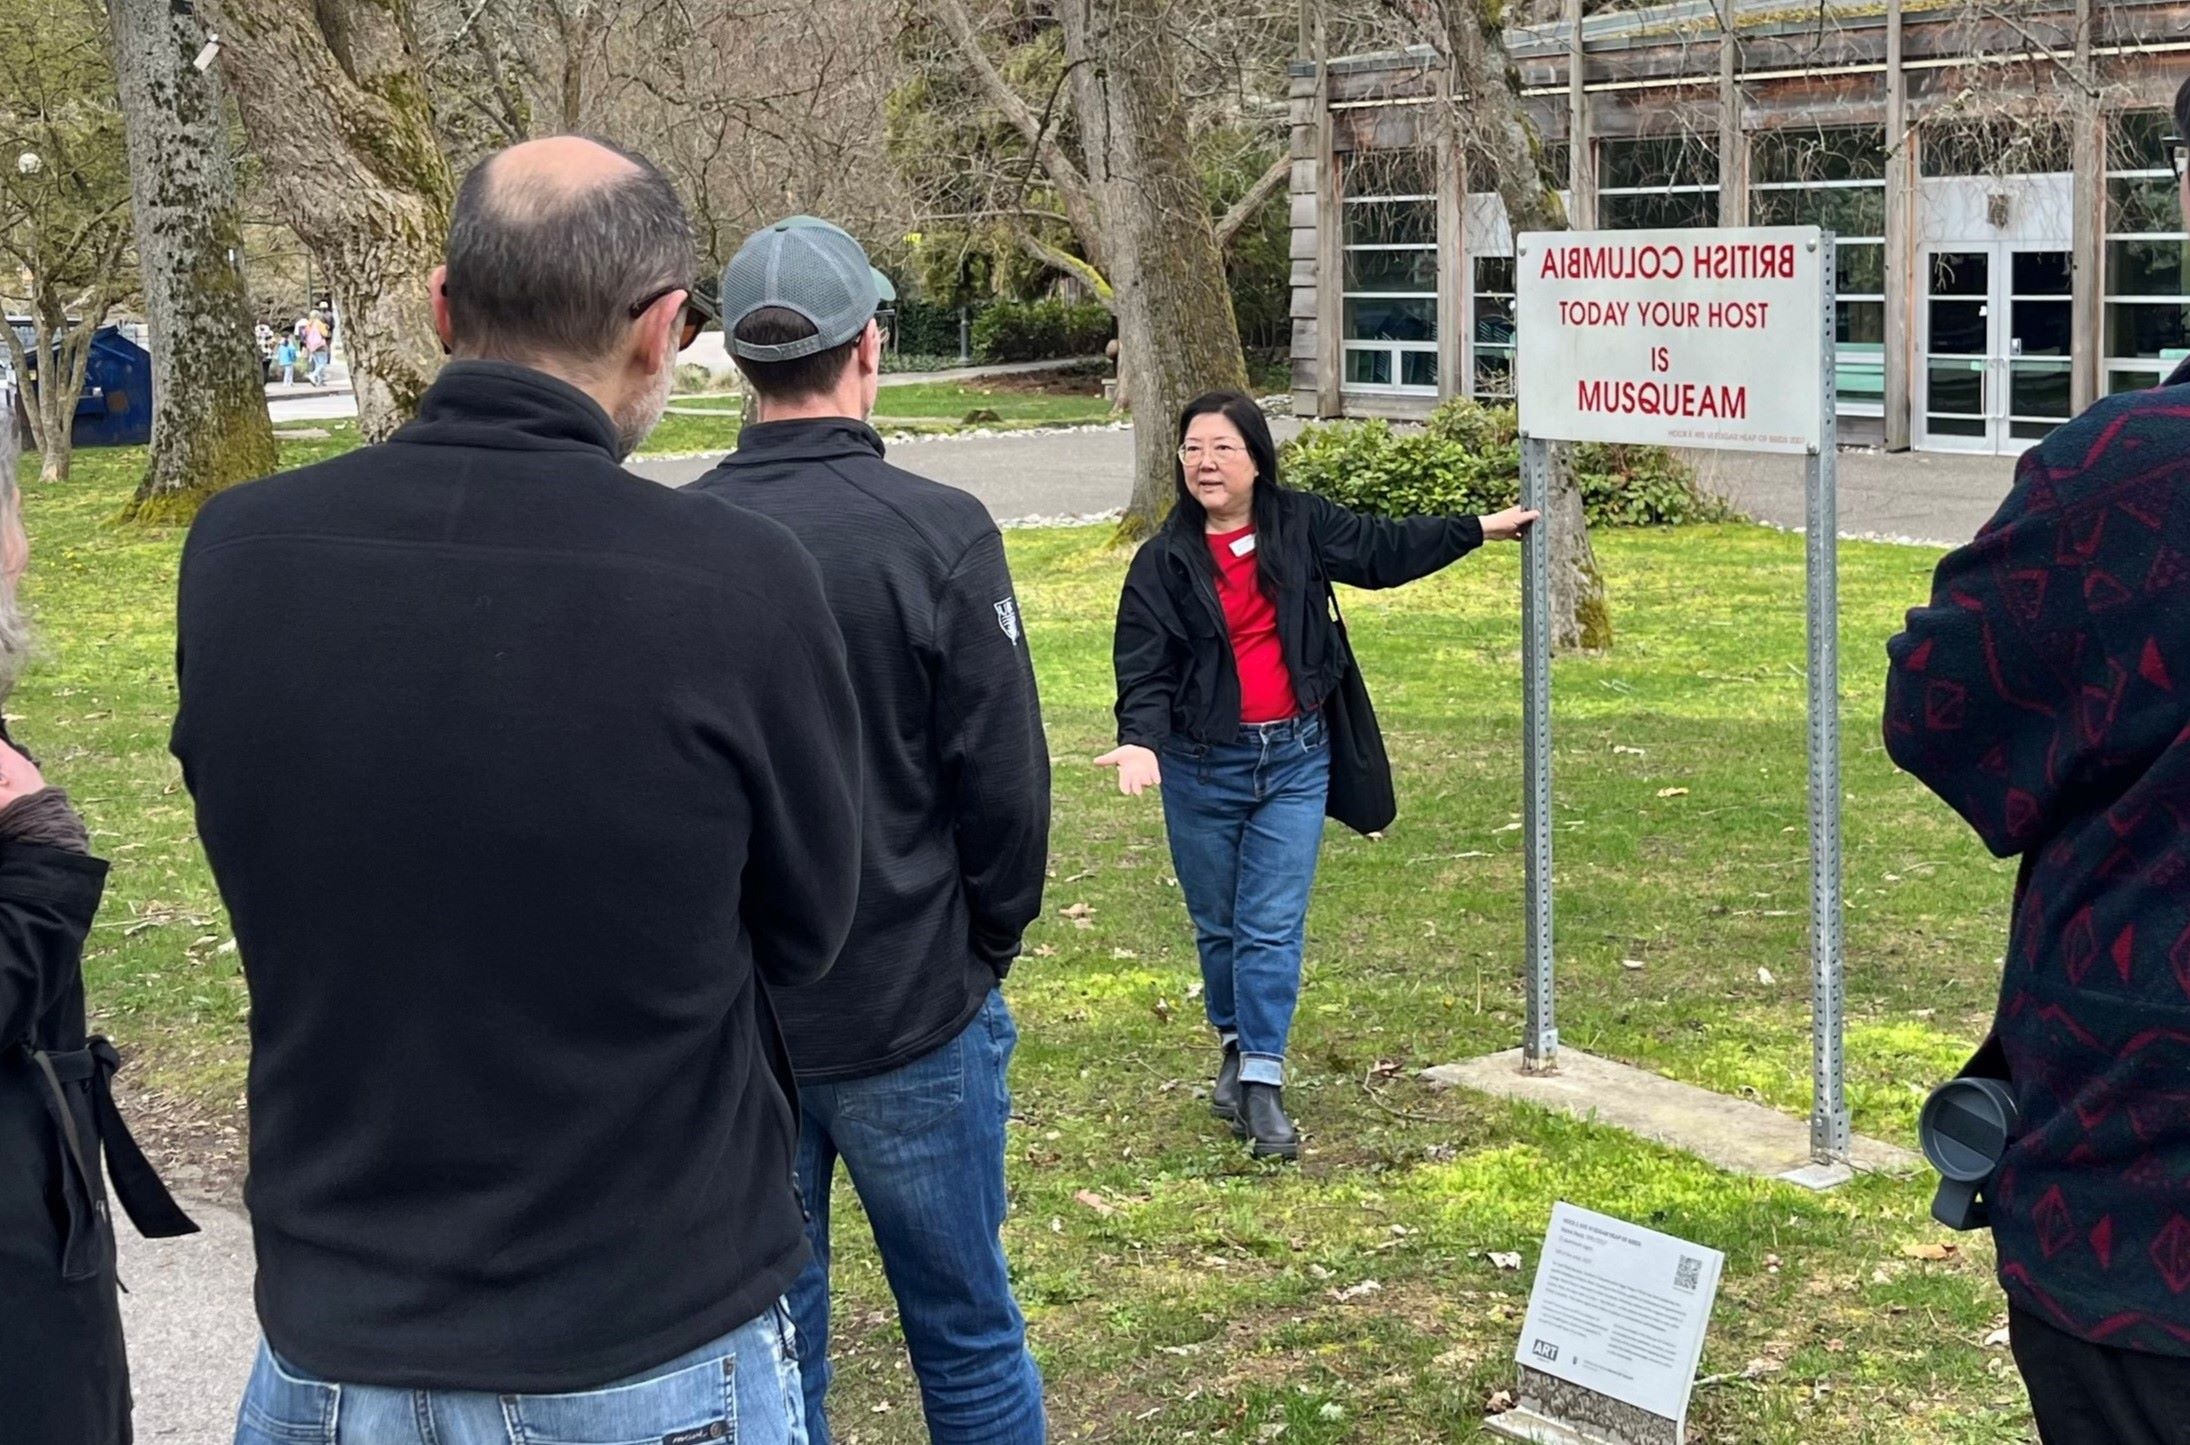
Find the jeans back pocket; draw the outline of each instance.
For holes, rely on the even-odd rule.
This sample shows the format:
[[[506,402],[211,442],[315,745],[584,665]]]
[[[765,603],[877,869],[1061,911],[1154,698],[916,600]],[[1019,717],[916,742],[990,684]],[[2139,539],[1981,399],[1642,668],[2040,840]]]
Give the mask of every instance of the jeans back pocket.
[[[302,1378],[283,1366],[263,1341],[239,1411],[237,1445],[336,1445],[341,1393],[339,1385]]]
[[[512,1396],[504,1403],[514,1439],[524,1445],[736,1445],[736,1356],[727,1354],[648,1379],[569,1394]]]

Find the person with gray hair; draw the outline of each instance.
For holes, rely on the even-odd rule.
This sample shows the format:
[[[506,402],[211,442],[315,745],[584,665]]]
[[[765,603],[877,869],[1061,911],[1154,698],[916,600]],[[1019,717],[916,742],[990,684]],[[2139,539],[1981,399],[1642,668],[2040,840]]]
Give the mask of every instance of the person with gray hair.
[[[88,1035],[80,953],[100,902],[108,864],[91,855],[88,831],[63,791],[46,783],[38,766],[0,727],[0,1161],[0,1301],[0,1441],[124,1445],[131,1439],[130,1390],[118,1307],[114,1236],[103,1175],[141,1233],[155,1238],[195,1232],[147,1165],[115,1109],[108,1084],[120,1058],[105,1038]],[[30,552],[20,512],[15,427],[0,425],[0,699],[9,694],[29,654],[29,632],[16,592]],[[13,397],[0,385],[0,416],[11,416]]]
[[[690,225],[672,185],[645,159],[581,137],[554,137],[499,152],[463,181],[434,290],[437,327],[453,358],[391,441],[213,497],[187,541],[180,576],[178,755],[251,994],[250,1187],[263,1341],[238,1417],[240,1444],[480,1445],[515,1441],[806,1445],[795,1352],[782,1298],[808,1258],[793,1171],[796,1094],[767,991],[819,979],[844,942],[859,888],[860,788],[857,718],[841,639],[813,562],[783,528],[706,496],[656,486],[619,465],[661,415],[678,349],[696,327]]]

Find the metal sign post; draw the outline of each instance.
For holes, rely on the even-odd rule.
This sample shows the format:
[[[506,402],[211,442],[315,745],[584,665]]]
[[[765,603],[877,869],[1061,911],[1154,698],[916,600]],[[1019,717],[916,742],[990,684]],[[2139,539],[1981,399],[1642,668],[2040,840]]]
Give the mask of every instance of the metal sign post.
[[[1522,606],[1524,692],[1524,833],[1527,841],[1526,884],[1528,923],[1526,942],[1526,997],[1523,1069],[1530,1072],[1548,1072],[1556,1068],[1558,1040],[1554,1008],[1554,978],[1551,801],[1549,593],[1549,524],[1541,521],[1524,536]],[[1543,513],[1548,512],[1549,446],[1543,440],[1522,437],[1521,506]]]
[[[1844,933],[1837,609],[1837,411],[1835,382],[1837,274],[1836,237],[1827,232],[1812,244],[1821,250],[1824,292],[1821,365],[1821,443],[1808,452],[1806,536],[1813,1067],[1811,1158],[1818,1165],[1848,1161],[1851,1145],[1851,1122],[1843,1083]]]
[[[1806,456],[1808,697],[1813,1079],[1810,1156],[1815,1165],[1845,1165],[1853,1142],[1843,1080],[1843,905],[1838,702],[1836,436],[1836,243],[1832,234],[1812,227],[1538,234],[1517,238],[1516,377],[1522,432],[1522,505],[1547,509],[1552,441],[1594,441],[1775,452]],[[1522,596],[1527,924],[1523,1072],[1551,1072],[1559,1060],[1554,991],[1550,718],[1549,526],[1538,525],[1524,542]]]

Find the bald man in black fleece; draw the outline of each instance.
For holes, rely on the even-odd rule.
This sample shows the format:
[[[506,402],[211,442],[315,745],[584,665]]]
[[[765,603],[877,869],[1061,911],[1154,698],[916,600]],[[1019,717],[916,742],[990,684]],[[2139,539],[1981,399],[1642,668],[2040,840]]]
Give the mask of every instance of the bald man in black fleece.
[[[433,295],[452,360],[392,441],[215,497],[192,529],[181,569],[177,753],[196,801],[199,831],[234,924],[252,1000],[250,1204],[264,1348],[239,1421],[239,1441],[316,1439],[338,1412],[344,1441],[630,1440],[803,1443],[802,1408],[780,1298],[807,1258],[793,1176],[795,1089],[763,985],[810,983],[831,967],[853,915],[860,870],[857,716],[839,636],[813,563],[784,528],[709,497],[655,486],[619,465],[661,413],[697,264],[683,207],[658,170],[639,158],[568,136],[504,151],[466,179]]]

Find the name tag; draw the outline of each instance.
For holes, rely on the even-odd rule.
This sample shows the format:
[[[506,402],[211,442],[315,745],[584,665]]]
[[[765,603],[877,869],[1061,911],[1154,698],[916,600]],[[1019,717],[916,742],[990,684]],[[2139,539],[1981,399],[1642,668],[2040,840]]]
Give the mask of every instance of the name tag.
[[[1256,539],[1252,533],[1236,540],[1229,544],[1229,549],[1234,557],[1244,557],[1255,551]]]

